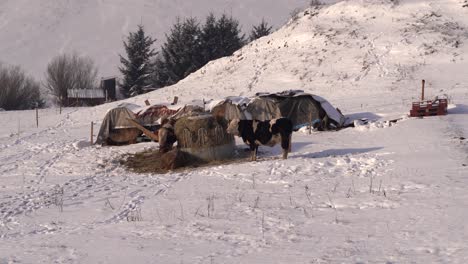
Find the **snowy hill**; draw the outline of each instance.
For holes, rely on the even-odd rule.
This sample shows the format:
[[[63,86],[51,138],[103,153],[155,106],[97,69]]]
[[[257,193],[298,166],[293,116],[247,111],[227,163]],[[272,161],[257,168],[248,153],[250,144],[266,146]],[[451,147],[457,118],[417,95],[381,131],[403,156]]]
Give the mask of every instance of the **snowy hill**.
[[[468,79],[466,75],[468,47],[468,8],[462,8],[461,1],[452,1],[402,1],[397,5],[390,1],[347,1],[319,9],[310,9],[299,15],[298,19],[271,35],[263,38],[236,52],[234,56],[213,62],[174,86],[142,97],[166,98],[168,100],[175,95],[182,95],[189,98],[202,96],[206,98],[221,97],[228,95],[250,95],[256,92],[267,91],[279,91],[287,89],[302,89],[334,99],[364,96],[368,98],[391,94],[395,102],[419,96],[420,79],[427,79],[429,96],[445,93],[451,95],[467,93]]]
[[[186,1],[164,0],[134,0],[130,1],[118,0],[2,0],[0,4],[0,60],[7,63],[20,65],[37,77],[42,78],[47,64],[51,58],[60,53],[75,51],[92,57],[99,67],[102,76],[117,75],[118,54],[123,52],[122,38],[130,32],[136,30],[136,25],[142,22],[146,27],[147,33],[158,39],[157,46],[161,45],[165,40],[165,34],[174,22],[177,16],[182,17],[194,16],[203,19],[211,11],[218,13],[227,12],[240,20],[245,32],[249,32],[252,25],[259,23],[263,17],[277,28],[284,23],[293,9],[307,5],[308,1],[302,0],[245,0],[241,1],[209,0]]]
[[[212,62],[176,85],[126,100],[142,105],[146,98],[153,103],[169,102],[175,94],[185,101],[299,88],[323,96],[352,117],[369,117],[371,123],[334,132],[294,133],[292,151],[288,160],[279,160],[280,148],[260,147],[259,162],[245,162],[172,172],[164,175],[152,174],[141,175],[125,170],[119,162],[123,155],[157,147],[154,142],[117,147],[90,146],[90,122],[100,123],[106,111],[122,101],[91,108],[51,109],[40,110],[38,129],[34,111],[0,112],[0,263],[322,263],[466,263],[468,259],[466,223],[468,208],[468,74],[468,8],[463,8],[464,0],[429,1],[351,0],[318,9],[309,9],[272,35],[258,40],[229,57]],[[427,98],[446,93],[451,100],[449,115],[426,118],[407,118],[410,102],[419,97],[420,79],[427,79]],[[397,124],[387,121],[399,117]],[[238,139],[239,149],[245,145]]]

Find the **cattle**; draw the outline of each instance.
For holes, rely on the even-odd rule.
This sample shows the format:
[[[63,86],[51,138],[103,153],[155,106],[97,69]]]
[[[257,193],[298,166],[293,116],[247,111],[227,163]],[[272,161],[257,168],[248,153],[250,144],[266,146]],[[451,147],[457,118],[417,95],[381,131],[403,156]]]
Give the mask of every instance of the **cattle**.
[[[163,119],[162,123],[161,121],[162,127],[158,130],[159,146],[160,144],[159,151],[161,153],[165,153],[171,151],[173,147],[173,145],[177,140],[174,130],[175,120],[173,119]]]
[[[243,120],[235,119],[230,122],[226,132],[241,137],[246,144],[250,147],[252,161],[256,161],[257,151],[259,145],[266,145],[272,147],[280,142],[283,150],[283,159],[287,159],[288,153],[291,149],[291,138],[293,130],[293,125],[291,120],[287,118],[280,118],[269,121],[247,120]]]

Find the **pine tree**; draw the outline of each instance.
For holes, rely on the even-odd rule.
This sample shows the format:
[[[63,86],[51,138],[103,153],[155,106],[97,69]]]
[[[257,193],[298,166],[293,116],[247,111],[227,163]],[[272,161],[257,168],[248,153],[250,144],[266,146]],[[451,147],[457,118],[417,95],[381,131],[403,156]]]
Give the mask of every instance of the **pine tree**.
[[[249,39],[251,42],[259,38],[266,36],[270,34],[272,29],[272,26],[269,26],[267,22],[263,19],[262,20],[262,21],[258,26],[254,26],[251,32]]]
[[[166,68],[166,67],[163,56],[162,56],[160,52],[156,57],[155,61],[154,62],[154,70],[151,77],[151,80],[153,87],[158,88],[165,87],[169,83],[168,78],[169,80],[169,74]]]
[[[224,14],[214,23],[214,17],[211,13],[203,29],[202,40],[203,54],[209,54],[205,59],[204,64],[210,61],[223,57],[232,55],[236,51],[243,47],[245,44],[245,35],[241,33],[241,29],[238,20],[235,19]],[[213,30],[213,22],[215,26]]]
[[[194,18],[189,18],[182,21],[178,18],[176,23],[171,29],[166,41],[163,45],[161,50],[162,56],[158,57],[155,62],[155,72],[153,76],[153,84],[158,87],[168,86],[176,83],[190,74],[199,69],[202,65],[202,52],[200,44],[200,33],[201,33],[198,21]]]
[[[217,25],[217,20],[214,14],[210,13],[207,17],[201,31],[200,41],[201,41],[203,60],[204,64],[216,58],[220,58],[216,55],[220,53],[219,48],[220,50],[219,43],[219,35]]]
[[[142,25],[138,25],[138,30],[135,32],[130,32],[127,41],[123,42],[126,51],[127,59],[120,54],[120,59],[122,66],[118,68],[123,75],[123,80],[120,86],[122,93],[125,97],[129,97],[144,93],[144,88],[150,85],[151,83],[150,79],[153,68],[151,61],[152,57],[157,54],[151,46],[155,43],[156,39],[153,39],[145,34],[144,29]]]
[[[236,19],[223,15],[218,19],[211,13],[206,19],[205,23],[201,29],[197,20],[193,18],[186,19],[182,22],[179,18],[167,37],[166,43],[162,46],[161,55],[155,61],[155,70],[152,79],[154,87],[162,87],[174,84],[200,68],[210,61],[223,57],[231,55],[245,44],[245,35],[241,34],[239,23]]]

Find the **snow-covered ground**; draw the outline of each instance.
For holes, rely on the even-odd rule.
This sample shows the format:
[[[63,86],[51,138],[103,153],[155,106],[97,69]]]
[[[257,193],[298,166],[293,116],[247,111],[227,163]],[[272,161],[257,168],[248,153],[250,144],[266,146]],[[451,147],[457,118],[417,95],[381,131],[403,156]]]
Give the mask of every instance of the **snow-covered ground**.
[[[0,263],[313,263],[468,263],[468,231],[465,219],[468,211],[468,133],[468,81],[466,56],[468,49],[468,11],[459,0],[435,1],[402,0],[398,6],[386,1],[353,0],[316,10],[312,9],[271,36],[261,39],[230,57],[213,62],[174,86],[126,101],[142,105],[145,98],[154,103],[170,101],[175,94],[184,100],[217,98],[229,95],[250,95],[256,92],[301,88],[324,97],[352,118],[366,117],[376,122],[335,132],[293,134],[293,152],[288,160],[280,160],[280,148],[261,148],[260,161],[195,169],[159,175],[142,175],[127,171],[117,162],[123,154],[158,146],[154,142],[121,147],[89,146],[90,122],[99,123],[107,110],[120,102],[89,108],[66,109],[60,114],[57,109],[39,110],[39,128],[36,128],[35,111],[0,112]],[[412,101],[418,99],[420,82],[425,77],[428,97],[446,93],[451,100],[449,115],[422,119],[406,117]],[[403,118],[394,125],[384,121],[396,118]]]

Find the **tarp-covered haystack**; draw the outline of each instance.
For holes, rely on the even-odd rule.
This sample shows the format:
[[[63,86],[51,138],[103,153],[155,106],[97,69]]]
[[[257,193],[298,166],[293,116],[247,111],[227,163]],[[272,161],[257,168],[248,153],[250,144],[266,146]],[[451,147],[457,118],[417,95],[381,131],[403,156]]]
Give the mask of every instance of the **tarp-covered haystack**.
[[[183,151],[191,154],[205,161],[229,159],[234,155],[235,144],[234,137],[226,132],[227,126],[227,122],[223,119],[216,118],[209,114],[205,114],[201,115],[181,117],[175,124],[175,133],[178,140],[178,148]]]
[[[211,112],[214,116],[223,117],[227,120],[239,119],[242,120],[261,120],[259,121],[271,120],[282,117],[290,118],[293,123],[295,130],[308,125],[315,124],[317,128],[323,130],[340,128],[344,125],[345,117],[326,100],[319,96],[305,93],[301,90],[292,90],[279,93],[257,93],[255,97],[250,98],[244,97],[228,97],[225,99],[217,102],[213,102],[210,106]]]
[[[275,99],[255,97],[257,98],[253,98],[247,107],[246,111],[251,113],[253,120],[265,121],[280,118],[285,116],[281,113],[280,104],[279,106]]]
[[[216,102],[211,105],[211,113],[215,116],[219,117],[223,117],[227,120],[232,120],[236,119],[245,120],[258,120],[262,121],[269,120],[282,117],[280,109],[275,100],[260,98],[234,97],[227,97],[226,99]]]
[[[247,107],[250,102],[250,98],[244,97],[238,97],[232,96],[230,97],[226,97],[224,100],[214,101],[208,106],[212,114],[216,117],[222,117],[228,120],[238,119],[243,120],[251,120],[252,118],[251,114],[247,110],[246,112]]]
[[[206,112],[203,107],[200,106],[188,104],[181,108],[172,115],[171,118],[177,120],[184,117],[190,116],[194,116],[199,115],[207,113]]]
[[[164,105],[153,105],[149,107],[142,110],[137,113],[137,118],[140,124],[146,127],[150,127],[152,126],[159,125],[160,123],[160,119],[164,117],[168,117],[173,115],[178,112],[178,109],[171,109]]]
[[[136,143],[137,138],[140,134],[141,136],[141,132],[130,120],[137,118],[134,113],[125,107],[118,107],[108,111],[102,123],[97,139],[96,144],[107,145],[116,145]]]
[[[301,90],[292,90],[290,91],[286,91],[279,93],[259,93],[255,96],[264,100],[274,100],[278,106],[283,117],[287,117],[291,119],[295,129],[311,124],[316,124],[319,129],[327,130],[328,129],[337,129],[342,127],[345,122],[345,117],[325,99],[319,96],[305,93]]]

